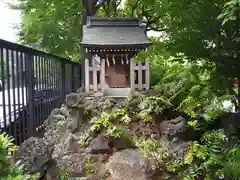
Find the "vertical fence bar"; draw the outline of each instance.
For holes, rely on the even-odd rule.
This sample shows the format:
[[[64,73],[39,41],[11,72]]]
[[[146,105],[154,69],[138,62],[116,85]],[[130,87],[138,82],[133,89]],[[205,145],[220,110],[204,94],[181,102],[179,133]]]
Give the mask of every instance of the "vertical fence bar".
[[[51,85],[53,85],[52,81],[53,77],[51,76],[53,76],[52,72],[54,67],[50,65],[52,65],[53,58],[52,60],[49,56],[47,59],[46,66],[46,70],[47,78],[48,86],[50,86],[50,87],[47,88],[47,93],[49,88],[50,92],[51,92],[53,87],[51,87]],[[48,98],[52,98],[48,96],[47,97],[47,108],[48,106],[47,111],[49,115],[50,113],[50,111],[52,107],[52,101]],[[46,118],[48,117],[43,117]]]
[[[34,60],[33,55],[29,55],[31,54],[27,55],[26,54],[27,76],[27,82],[28,100],[29,100],[28,103],[29,115],[28,124],[28,137],[29,137],[33,136],[35,127],[34,116],[34,109],[35,105],[34,100],[34,82],[33,84],[34,77],[33,79],[34,73],[33,69],[34,67]]]
[[[61,74],[62,72],[61,76],[61,80],[62,82],[61,81],[62,87],[62,99],[66,94],[66,89],[65,74],[65,61],[62,61],[61,64]]]
[[[46,101],[46,95],[45,91],[46,87],[45,83],[46,85],[46,79],[45,81],[46,74],[45,74],[46,72],[45,68],[45,64],[47,60],[47,56],[45,55],[43,55],[41,61],[41,68],[42,78],[41,89],[42,95],[43,93],[40,105],[42,109],[42,114],[44,114],[45,116],[46,112],[46,106],[44,106],[44,104],[42,102]]]
[[[27,124],[26,119],[28,118],[27,113],[25,110],[25,107],[27,103],[27,99],[25,95],[25,92],[27,92],[26,88],[25,79],[26,79],[24,75],[24,67],[26,71],[25,65],[26,63],[24,65],[25,60],[24,55],[21,51],[20,55],[21,59],[20,64],[20,71],[22,71],[18,74],[21,74],[21,99],[20,103],[21,105],[22,115],[20,121],[21,121],[20,126],[21,124],[20,128],[22,132],[22,135],[23,139],[22,137],[23,141],[27,136]]]
[[[12,126],[11,121],[12,117],[11,106],[11,96],[10,92],[11,94],[10,79],[10,70],[9,63],[10,65],[9,53],[9,49],[6,49],[6,64],[7,80],[7,88],[8,100],[7,104],[8,108],[8,116],[5,118],[8,120],[7,124],[9,129],[8,130],[9,133],[13,132],[12,131]]]
[[[39,79],[38,75],[39,73],[38,64],[39,56],[35,56],[34,65],[34,74],[35,80],[34,93],[34,97],[38,96],[37,97],[37,100],[35,102],[35,108],[40,108],[39,107],[39,102],[41,98],[40,96],[39,98]],[[36,109],[35,113],[36,115],[36,126],[37,128],[40,127],[40,120],[39,116],[41,116],[41,112],[40,114],[38,109]],[[40,131],[40,129],[36,129],[39,131]]]
[[[21,135],[22,130],[21,121],[21,113],[20,115],[21,109],[20,93],[20,72],[19,63],[20,65],[19,60],[20,60],[19,57],[19,53],[17,50],[16,55],[16,69],[17,85],[17,101],[18,117],[19,115],[18,120],[17,133],[19,137],[19,142],[16,144],[20,144],[23,140],[22,133]]]
[[[39,55],[39,60],[38,64],[39,68],[39,76],[38,74],[39,78],[39,93],[42,94],[43,79],[43,67],[42,69],[43,65],[42,66],[43,62],[43,59],[42,54],[40,57]],[[44,98],[41,94],[39,105],[39,110],[38,110],[41,115],[43,114],[43,108],[41,104],[41,102]]]
[[[15,120],[17,119],[16,116],[17,118],[16,111],[16,101],[15,86],[15,70],[14,66],[15,62],[14,52],[12,49],[11,54],[11,61],[12,59],[11,66],[11,70],[12,74],[11,76],[12,80],[12,84],[13,100],[14,119],[15,121],[13,124],[13,129],[14,133],[13,134],[15,135],[16,139],[15,138],[15,143],[18,143],[18,139],[19,139],[17,132],[17,128],[18,122]]]
[[[72,93],[75,89],[75,79],[74,68],[74,64],[71,64],[71,91]]]
[[[5,90],[6,89],[5,86],[5,65],[6,61],[4,57],[4,52],[2,47],[0,50],[1,69],[1,75],[2,91],[2,95],[3,103],[2,101],[3,111],[3,120],[1,120],[1,125],[3,125],[3,130],[5,131],[7,130],[6,119],[6,105]]]
[[[82,87],[82,82],[83,84],[82,79],[79,78],[82,78],[82,72],[81,74],[82,65],[80,64],[79,63],[77,69],[78,77],[78,81],[79,85],[78,83],[78,88]]]

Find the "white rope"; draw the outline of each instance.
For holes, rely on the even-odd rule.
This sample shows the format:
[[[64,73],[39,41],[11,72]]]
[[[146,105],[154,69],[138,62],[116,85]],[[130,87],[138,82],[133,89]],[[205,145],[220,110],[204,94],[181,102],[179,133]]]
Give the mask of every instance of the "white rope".
[[[129,63],[128,54],[126,54],[126,64],[128,64]]]
[[[108,55],[106,55],[107,66],[110,67],[110,64],[108,59]]]
[[[121,54],[121,64],[124,64],[123,58],[123,54]]]
[[[114,53],[112,59],[114,66],[116,64],[115,59],[115,57]]]

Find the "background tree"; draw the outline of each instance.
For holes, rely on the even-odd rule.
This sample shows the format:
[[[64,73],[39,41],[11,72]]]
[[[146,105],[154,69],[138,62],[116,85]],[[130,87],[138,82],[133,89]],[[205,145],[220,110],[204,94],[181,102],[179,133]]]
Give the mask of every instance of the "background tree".
[[[22,44],[36,45],[43,50],[59,55],[72,58],[79,61],[79,45],[82,35],[81,22],[85,12],[83,8],[84,3],[94,9],[92,10],[87,10],[89,15],[96,13],[101,16],[130,16],[137,17],[142,16],[147,26],[147,30],[164,30],[162,23],[160,23],[160,13],[154,8],[157,4],[153,1],[127,0],[128,1],[118,0],[102,0],[98,1],[94,0],[90,1],[62,0],[63,1],[53,0],[42,0],[41,2],[36,0],[20,0],[18,5],[11,4],[12,9],[20,9],[22,12],[22,21],[19,28],[19,39]]]
[[[240,65],[239,56],[235,56],[239,49],[238,32],[237,17],[237,0],[190,1],[186,0],[169,2],[168,0],[105,0],[99,1],[95,0],[87,1],[65,0],[61,1],[57,0],[44,0],[40,1],[34,0],[28,0],[24,1],[20,0],[20,4],[18,8],[22,8],[22,21],[19,34],[21,42],[27,44],[36,44],[43,49],[56,54],[73,58],[79,61],[79,43],[82,37],[81,26],[81,21],[85,12],[82,5],[84,3],[89,6],[86,13],[90,15],[95,13],[99,16],[122,17],[142,17],[148,31],[151,30],[162,31],[162,36],[155,40],[154,51],[148,50],[148,54],[153,53],[157,51],[169,56],[173,56],[177,60],[184,58],[197,65],[201,64],[201,68],[209,70],[212,74],[213,83],[218,86],[218,88],[231,94],[235,93],[232,88],[232,84],[230,80],[240,76],[239,72]],[[223,15],[219,17],[223,10]]]

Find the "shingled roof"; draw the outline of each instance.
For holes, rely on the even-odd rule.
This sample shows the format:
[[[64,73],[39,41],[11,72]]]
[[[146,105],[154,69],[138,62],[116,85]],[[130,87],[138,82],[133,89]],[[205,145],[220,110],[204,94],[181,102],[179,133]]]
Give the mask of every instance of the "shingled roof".
[[[119,18],[99,17],[88,17],[87,20],[87,25],[83,25],[83,38],[81,44],[86,47],[137,47],[141,46],[142,47],[146,47],[150,45],[151,43],[147,38],[144,27],[140,19],[132,18]]]

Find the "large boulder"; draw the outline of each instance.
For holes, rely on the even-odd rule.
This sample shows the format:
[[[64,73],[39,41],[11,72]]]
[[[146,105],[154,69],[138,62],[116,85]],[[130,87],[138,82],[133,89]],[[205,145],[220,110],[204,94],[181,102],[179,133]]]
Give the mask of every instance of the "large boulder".
[[[163,139],[165,139],[168,143],[169,141],[169,147],[172,149],[170,149],[172,152],[173,153],[180,157],[183,157],[187,149],[187,142],[185,139],[187,135],[187,121],[182,117],[178,117],[178,118],[170,120],[165,120],[160,123],[160,133]]]
[[[127,149],[122,151],[117,152],[110,157],[105,167],[106,169],[110,174],[112,180],[148,180],[152,177],[153,171],[151,163],[142,157],[140,153],[136,150],[131,149]]]
[[[90,94],[86,92],[81,92],[83,93],[72,93],[66,96],[66,103],[67,107],[71,107],[75,105],[82,104],[84,104],[85,100],[85,98],[89,96]]]
[[[79,143],[77,138],[74,134],[70,133],[65,133],[63,137],[60,139],[59,143],[55,145],[54,150],[52,156],[57,162],[61,162],[62,161],[62,157],[70,153],[79,153],[84,152],[84,151]]]
[[[53,109],[47,120],[46,125],[48,125],[55,124],[64,119],[66,114],[66,110],[64,109],[60,109],[56,108],[54,109]]]
[[[79,129],[81,122],[82,124],[84,114],[83,113],[80,109],[76,108],[71,108],[70,110],[69,108],[69,113],[67,119],[67,125],[69,130],[71,130],[71,132],[75,132]]]
[[[46,169],[48,165],[48,162],[51,161],[52,157],[53,147],[50,145],[48,143],[45,139],[41,138],[31,137],[22,143],[17,150],[15,154],[15,161],[18,161],[19,163],[24,165],[29,172],[33,173],[40,172],[40,174],[43,174]]]
[[[77,153],[70,153],[63,156],[61,161],[59,161],[57,166],[62,169],[66,171],[71,177],[83,177],[85,176],[84,167],[85,155],[84,155]]]
[[[80,97],[81,98],[80,94],[76,93],[72,93],[66,96],[66,104],[68,107],[72,107],[72,106],[80,103],[81,101]]]
[[[67,125],[66,120],[67,110],[59,109],[54,109],[51,113],[46,123],[47,125],[45,129],[44,136],[45,139],[50,143],[55,144],[67,130]]]

